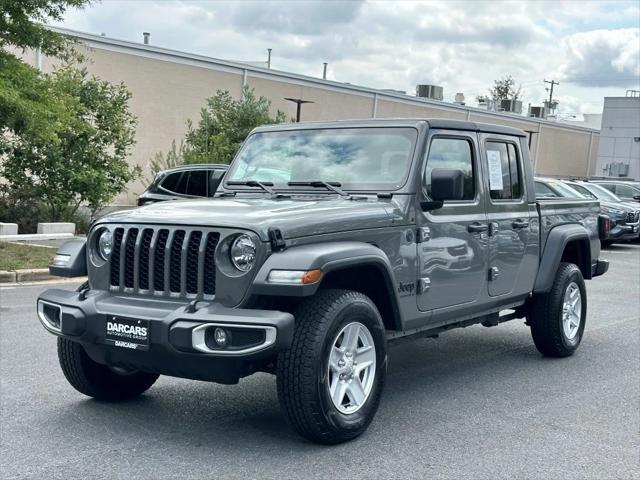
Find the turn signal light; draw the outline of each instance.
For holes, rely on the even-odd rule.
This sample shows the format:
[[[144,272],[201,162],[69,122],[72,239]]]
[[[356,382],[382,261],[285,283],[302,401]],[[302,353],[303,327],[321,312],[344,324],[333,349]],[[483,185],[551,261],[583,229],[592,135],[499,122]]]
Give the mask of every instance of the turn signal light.
[[[314,283],[320,280],[322,276],[322,271],[319,269],[305,271],[299,270],[272,270],[269,274],[267,281],[270,283],[285,284],[301,284],[305,285]]]
[[[312,270],[304,272],[301,283],[304,284],[311,284],[316,282],[319,281],[322,276],[322,271],[318,269],[314,269],[316,270]]]

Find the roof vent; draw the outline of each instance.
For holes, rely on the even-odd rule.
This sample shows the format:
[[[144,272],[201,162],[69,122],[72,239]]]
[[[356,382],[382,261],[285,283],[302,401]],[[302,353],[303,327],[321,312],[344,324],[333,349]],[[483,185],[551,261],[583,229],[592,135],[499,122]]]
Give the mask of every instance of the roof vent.
[[[443,101],[443,87],[434,85],[424,84],[419,84],[416,88],[416,96],[419,97]]]
[[[143,32],[143,42],[145,45],[149,44],[150,34],[149,32]]]

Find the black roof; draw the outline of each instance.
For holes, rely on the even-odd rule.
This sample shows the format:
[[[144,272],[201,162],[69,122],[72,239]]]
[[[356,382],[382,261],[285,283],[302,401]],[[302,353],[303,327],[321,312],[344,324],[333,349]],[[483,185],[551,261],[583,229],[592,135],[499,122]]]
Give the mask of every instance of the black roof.
[[[339,120],[330,122],[324,121],[278,124],[267,125],[259,127],[254,131],[270,131],[327,128],[346,128],[369,127],[373,126],[382,127],[389,127],[408,126],[415,127],[426,124],[431,128],[436,129],[449,129],[492,133],[524,137],[526,137],[526,133],[523,130],[507,126],[492,124],[467,121],[437,118],[378,118],[374,119]]]

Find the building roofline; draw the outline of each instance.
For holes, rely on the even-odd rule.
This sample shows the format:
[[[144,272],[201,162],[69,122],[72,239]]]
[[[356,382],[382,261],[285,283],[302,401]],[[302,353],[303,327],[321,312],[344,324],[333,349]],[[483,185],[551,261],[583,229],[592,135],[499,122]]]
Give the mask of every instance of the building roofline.
[[[238,70],[238,73],[247,72],[252,72],[262,76],[268,76],[313,84],[318,88],[340,89],[379,98],[383,97],[395,99],[407,103],[422,106],[431,106],[445,110],[463,112],[525,123],[538,126],[538,132],[541,126],[591,133],[600,133],[600,130],[556,122],[543,119],[522,116],[515,114],[491,111],[469,106],[465,106],[373,88],[329,80],[241,63],[172,49],[99,35],[89,33],[56,26],[46,26],[53,31],[76,38],[93,46],[102,44],[106,46],[113,46],[136,51],[143,56],[147,53],[166,57],[166,61],[172,61],[171,58],[180,58],[217,66],[228,69]]]

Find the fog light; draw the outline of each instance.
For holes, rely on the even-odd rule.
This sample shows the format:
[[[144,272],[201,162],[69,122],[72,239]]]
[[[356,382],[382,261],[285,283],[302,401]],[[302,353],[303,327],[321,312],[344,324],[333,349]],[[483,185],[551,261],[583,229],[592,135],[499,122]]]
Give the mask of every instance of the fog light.
[[[217,346],[223,348],[227,345],[228,341],[228,337],[227,333],[224,329],[217,327],[214,331],[214,340]]]

